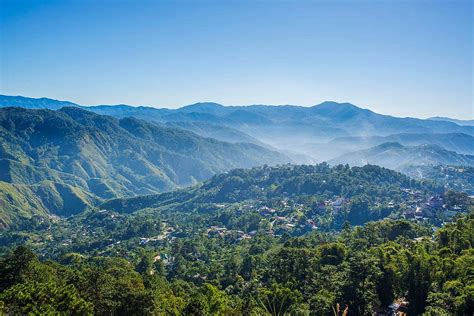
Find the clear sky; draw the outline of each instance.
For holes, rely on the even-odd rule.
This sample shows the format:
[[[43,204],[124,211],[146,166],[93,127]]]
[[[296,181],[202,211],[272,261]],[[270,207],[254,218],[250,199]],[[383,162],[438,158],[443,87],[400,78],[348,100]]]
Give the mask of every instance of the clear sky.
[[[201,101],[213,101],[229,105],[262,104],[314,105],[326,100],[348,102],[386,114],[422,117],[438,115],[469,119],[473,119],[473,7],[471,1],[348,1],[142,1],[80,0],[40,1],[0,0],[0,41],[1,49],[0,94],[56,98],[84,104],[113,104],[120,103],[166,107],[176,107]]]

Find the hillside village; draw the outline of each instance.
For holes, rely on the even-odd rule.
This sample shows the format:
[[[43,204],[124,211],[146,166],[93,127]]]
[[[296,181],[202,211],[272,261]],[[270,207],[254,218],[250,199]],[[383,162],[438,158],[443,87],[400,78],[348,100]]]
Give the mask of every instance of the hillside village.
[[[272,236],[279,237],[285,234],[297,236],[320,229],[325,220],[332,219],[347,211],[351,203],[350,199],[338,196],[333,198],[318,202],[312,209],[302,203],[296,203],[287,198],[271,203],[279,206],[269,206],[263,201],[248,201],[237,206],[231,204],[215,203],[214,208],[221,209],[232,208],[236,216],[247,214],[258,215],[260,219],[259,228],[251,230],[237,229],[223,225],[210,225],[194,231],[186,226],[173,224],[165,220],[160,221],[160,233],[156,235],[139,237],[136,244],[141,245],[163,243],[173,243],[176,239],[188,237],[203,231],[210,238],[224,238],[238,242],[251,239],[260,232]],[[461,205],[447,205],[442,196],[438,195],[425,196],[421,191],[410,189],[401,189],[403,193],[403,200],[400,204],[393,201],[383,204],[379,202],[375,203],[374,208],[388,209],[392,210],[391,219],[404,219],[417,222],[432,221],[440,224],[453,218],[457,214],[468,211]],[[97,212],[102,216],[106,216],[109,221],[117,223],[124,220],[124,216],[104,209]],[[94,238],[99,235],[92,225],[85,225],[79,233],[82,237]],[[111,248],[120,244],[121,240],[111,240],[105,248]],[[63,241],[64,246],[70,245],[75,235]]]
[[[334,217],[348,209],[351,201],[343,197],[333,197],[335,198],[319,202],[313,210],[302,204],[295,203],[288,199],[279,200],[280,207],[270,207],[259,201],[245,203],[237,207],[236,216],[249,212],[260,216],[263,223],[259,226],[263,232],[269,235],[278,237],[284,234],[301,235],[319,229],[322,221],[327,217]],[[377,203],[373,207],[380,208],[387,208],[393,210],[392,219],[405,219],[415,221],[439,221],[449,220],[457,214],[467,211],[460,205],[449,206],[445,204],[442,196],[438,195],[424,196],[421,191],[410,189],[401,189],[405,195],[402,203],[389,202],[384,205]],[[191,230],[174,226],[167,221],[161,221],[160,234],[150,237],[140,237],[138,243],[142,245],[160,242],[172,242],[176,239],[190,236]],[[230,238],[239,241],[250,239],[257,234],[257,230],[246,231],[223,226],[211,225],[201,229],[210,237]],[[99,210],[99,214],[108,214],[109,221],[118,222],[122,220],[124,216],[107,210]],[[98,235],[91,225],[86,225],[81,232],[81,236],[94,236]],[[220,203],[214,205],[217,209],[227,208],[225,204]],[[72,242],[71,238],[64,241],[65,246]],[[107,246],[111,247],[119,241],[115,241]]]

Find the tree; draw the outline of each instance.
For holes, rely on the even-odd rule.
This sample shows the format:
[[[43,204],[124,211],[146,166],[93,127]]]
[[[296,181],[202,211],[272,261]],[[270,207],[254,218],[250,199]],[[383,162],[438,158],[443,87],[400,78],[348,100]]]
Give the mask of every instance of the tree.
[[[409,302],[409,311],[415,315],[421,315],[425,310],[427,298],[431,288],[433,267],[431,256],[420,245],[411,256],[408,277],[408,290],[407,299]]]
[[[226,294],[221,291],[216,287],[210,284],[206,283],[199,289],[193,293],[190,300],[185,309],[185,314],[194,315],[228,315],[232,310],[229,299]]]
[[[0,290],[4,290],[13,285],[17,283],[25,281],[29,276],[28,276],[31,272],[33,265],[38,262],[36,255],[28,248],[24,246],[20,246],[16,248],[12,254],[4,259],[0,263]]]
[[[320,263],[324,265],[327,264],[334,265],[338,265],[342,263],[346,256],[347,250],[344,244],[340,243],[328,243],[330,244],[325,244],[319,247],[320,257]]]
[[[135,269],[138,272],[142,274],[148,274],[152,273],[154,265],[154,258],[153,253],[146,251],[142,251],[140,260],[139,261]]]
[[[342,288],[342,294],[341,301],[347,304],[351,313],[355,313],[355,315],[366,315],[371,314],[374,307],[379,305],[376,286],[381,275],[381,271],[378,267],[379,263],[377,259],[369,253],[360,251],[357,251],[349,257],[345,267],[346,273],[345,283]]]
[[[0,294],[0,299],[5,305],[6,314],[51,314],[64,313],[76,315],[81,315],[92,314],[93,309],[93,305],[81,298],[73,285],[67,285],[65,286],[54,283],[44,283],[29,282],[17,284]]]
[[[295,291],[280,285],[275,284],[270,288],[261,289],[258,294],[257,299],[261,307],[268,313],[275,316],[280,316],[284,315],[292,309],[296,307],[299,302],[301,302],[302,298],[301,293],[295,290]]]

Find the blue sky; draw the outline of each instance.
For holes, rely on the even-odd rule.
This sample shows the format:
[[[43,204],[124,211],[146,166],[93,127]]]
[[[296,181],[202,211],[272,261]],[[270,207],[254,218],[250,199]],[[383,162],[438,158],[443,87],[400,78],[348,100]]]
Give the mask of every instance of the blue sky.
[[[83,104],[113,104],[120,103],[166,107],[176,107],[201,101],[213,101],[229,105],[256,104],[282,104],[313,105],[326,100],[350,102],[382,113],[403,116],[427,117],[436,115],[473,119],[473,64],[472,60],[473,12],[471,1],[192,1],[112,1],[108,0],[82,1],[1,1],[0,42],[1,47],[0,94],[63,99]]]

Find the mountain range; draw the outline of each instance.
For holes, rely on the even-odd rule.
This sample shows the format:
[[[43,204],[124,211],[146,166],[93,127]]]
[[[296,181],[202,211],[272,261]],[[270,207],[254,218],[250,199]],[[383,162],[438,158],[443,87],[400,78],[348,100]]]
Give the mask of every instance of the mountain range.
[[[349,103],[326,102],[310,107],[289,105],[275,106],[268,105],[226,106],[210,102],[193,104],[176,109],[156,108],[147,106],[111,105],[83,106],[65,101],[59,101],[45,98],[37,99],[8,96],[0,96],[0,107],[9,106],[17,106],[31,108],[44,108],[57,109],[63,106],[72,106],[81,107],[96,113],[113,116],[118,118],[133,117],[156,122],[167,123],[173,126],[190,130],[202,136],[233,142],[249,142],[260,145],[264,144],[285,152],[298,162],[307,162],[322,161],[335,158],[347,152],[334,150],[332,140],[339,137],[352,137],[365,138],[375,136],[388,138],[386,142],[401,141],[393,138],[398,134],[419,134],[418,138],[425,137],[417,143],[406,143],[406,145],[418,145],[424,142],[444,146],[439,140],[440,137],[449,138],[454,135],[441,136],[441,134],[458,134],[458,140],[452,138],[443,144],[452,143],[447,150],[456,150],[456,148],[465,148],[466,139],[460,139],[459,134],[474,136],[474,128],[468,121],[437,119],[402,118],[379,114],[369,110],[361,108]],[[375,141],[372,146],[379,145],[380,141]],[[437,134],[430,139],[429,134]],[[461,152],[469,155],[469,150]],[[458,145],[458,141],[465,143]]]

